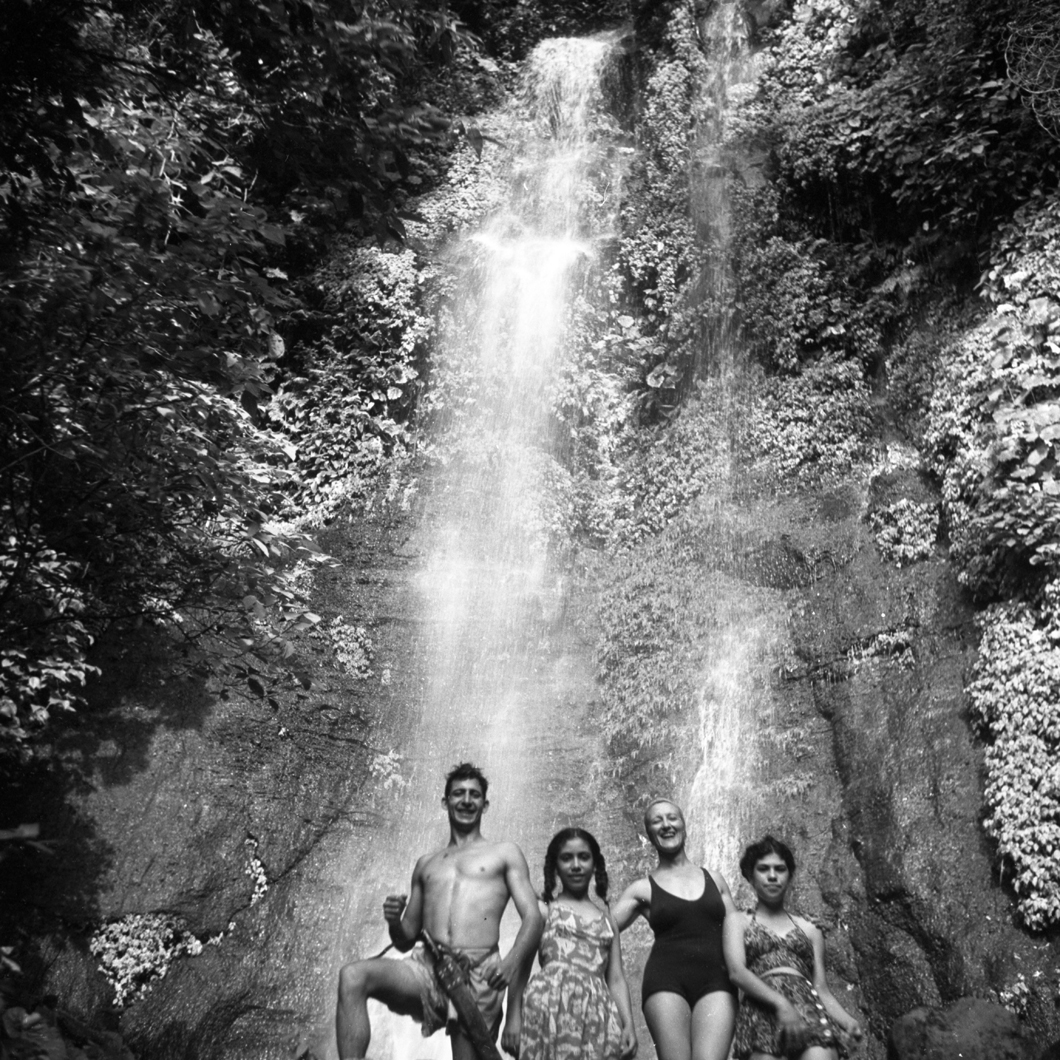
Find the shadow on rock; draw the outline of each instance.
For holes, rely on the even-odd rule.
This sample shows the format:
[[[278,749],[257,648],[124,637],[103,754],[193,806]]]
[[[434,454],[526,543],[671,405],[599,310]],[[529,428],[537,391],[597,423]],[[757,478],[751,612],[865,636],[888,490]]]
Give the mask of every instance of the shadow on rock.
[[[1005,1008],[984,1000],[973,998],[963,998],[943,1008],[917,1008],[897,1020],[892,1027],[888,1049],[888,1060],[952,1060],[958,1056],[966,1060],[1032,1060],[1037,1053],[1023,1034],[1018,1018]]]
[[[40,843],[15,844],[6,855],[0,875],[0,923],[3,929],[19,931],[33,926],[47,931],[62,923],[84,923],[98,915],[98,882],[112,864],[114,852],[110,844],[100,837],[93,822],[76,803],[76,792],[84,786],[80,777],[72,775],[66,766],[54,760],[36,759],[10,770],[0,786],[0,803],[3,807],[0,828],[31,822],[40,826]]]
[[[200,729],[209,715],[213,699],[206,687],[206,678],[189,670],[185,661],[156,630],[113,632],[99,642],[90,659],[102,672],[88,681],[85,693],[86,703],[55,737],[55,751],[72,771],[79,771],[94,784],[109,787],[125,784],[151,765],[150,751],[152,737],[158,729]]]
[[[12,946],[23,973],[18,986],[23,990],[38,994],[46,981],[53,979],[53,970],[60,966],[64,1005],[79,1014],[109,1009],[110,995],[88,952],[88,925],[98,919],[100,886],[113,862],[114,848],[100,836],[92,820],[77,806],[75,792],[83,783],[58,762],[39,759],[19,763],[19,768],[7,770],[6,780],[0,785],[1,827],[31,823],[39,826],[40,843],[6,843],[0,879],[0,939]]]
[[[127,1010],[122,1019],[122,1033],[138,1055],[156,1060],[221,1060],[225,1055],[234,1024],[254,1008],[252,976],[246,960],[209,948],[201,956],[179,962],[170,972],[144,999]]]

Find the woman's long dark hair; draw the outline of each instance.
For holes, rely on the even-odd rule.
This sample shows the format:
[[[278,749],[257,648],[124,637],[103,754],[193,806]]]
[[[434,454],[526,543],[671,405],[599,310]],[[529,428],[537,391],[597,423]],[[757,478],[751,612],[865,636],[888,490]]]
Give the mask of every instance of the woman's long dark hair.
[[[607,902],[608,878],[604,858],[597,841],[591,833],[579,827],[567,827],[556,833],[550,842],[546,852],[544,864],[544,890],[541,897],[547,904],[552,901],[556,885],[558,856],[564,844],[571,839],[583,839],[589,848],[594,864],[595,891],[602,901]]]

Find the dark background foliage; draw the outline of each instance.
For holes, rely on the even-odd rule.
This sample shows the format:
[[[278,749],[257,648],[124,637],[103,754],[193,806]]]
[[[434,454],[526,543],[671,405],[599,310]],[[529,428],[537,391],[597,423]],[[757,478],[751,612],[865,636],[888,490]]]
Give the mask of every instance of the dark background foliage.
[[[762,181],[745,181],[730,157],[714,160],[727,181],[729,272],[715,269],[722,233],[691,218],[711,51],[698,29],[710,5],[539,0],[12,0],[0,6],[0,756],[23,762],[56,716],[78,707],[99,638],[135,627],[168,644],[187,673],[225,672],[264,704],[275,670],[295,664],[295,638],[316,623],[295,572],[298,562],[323,562],[298,518],[339,482],[401,449],[415,413],[427,340],[406,245],[413,198],[443,182],[454,146],[483,147],[474,114],[504,96],[512,68],[542,36],[602,30],[632,17],[642,47],[630,120],[638,143],[614,251],[622,296],[602,345],[626,358],[638,427],[657,432],[677,418],[728,340],[769,377],[739,432],[751,487],[807,481],[863,458],[871,419],[869,385],[891,379],[896,424],[913,435],[927,421],[925,454],[946,495],[946,527],[965,586],[981,603],[1020,599],[1020,620],[1054,635],[1056,606],[1039,607],[1056,568],[1057,315],[1046,306],[1026,326],[907,343],[924,320],[961,298],[968,319],[978,283],[992,301],[1026,309],[1055,291],[1060,147],[1042,86],[1060,63],[1041,42],[1059,8],[1020,0],[879,0],[783,5],[751,36],[772,58],[729,148],[762,158]],[[651,460],[657,435],[644,432],[624,453],[623,481],[640,536],[656,532],[699,486],[686,459]],[[716,446],[691,423],[668,436],[697,453]],[[337,297],[332,268],[359,280]],[[605,664],[623,681],[621,651]]]

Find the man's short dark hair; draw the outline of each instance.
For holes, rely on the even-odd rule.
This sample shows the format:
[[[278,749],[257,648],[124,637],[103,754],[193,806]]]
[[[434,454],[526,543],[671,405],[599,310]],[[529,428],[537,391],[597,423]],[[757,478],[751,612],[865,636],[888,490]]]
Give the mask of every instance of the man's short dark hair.
[[[480,785],[484,799],[487,797],[489,782],[481,770],[470,762],[463,762],[455,766],[446,776],[445,791],[445,798],[449,795],[453,783],[458,780],[477,780]]]

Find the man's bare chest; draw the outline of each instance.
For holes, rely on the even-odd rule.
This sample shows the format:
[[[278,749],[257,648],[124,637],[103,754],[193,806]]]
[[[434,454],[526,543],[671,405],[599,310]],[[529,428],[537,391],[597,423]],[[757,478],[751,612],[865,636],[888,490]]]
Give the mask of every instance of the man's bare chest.
[[[443,851],[430,860],[424,871],[424,883],[429,888],[439,887],[444,888],[463,883],[479,883],[486,884],[503,879],[504,867],[502,859],[488,852],[453,852]]]

